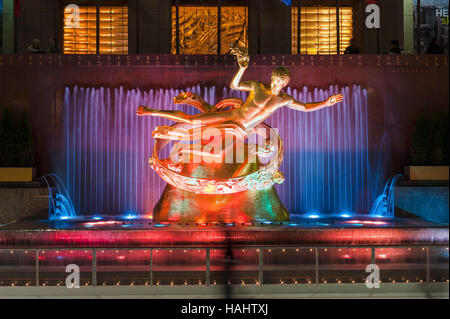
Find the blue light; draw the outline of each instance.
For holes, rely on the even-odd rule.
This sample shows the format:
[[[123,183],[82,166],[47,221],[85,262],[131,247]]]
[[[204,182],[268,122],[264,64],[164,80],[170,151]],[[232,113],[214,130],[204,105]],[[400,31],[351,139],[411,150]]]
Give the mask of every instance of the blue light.
[[[309,218],[316,219],[320,217],[318,214],[311,214],[307,216]]]
[[[73,217],[67,216],[62,216],[58,219],[65,220],[70,219]]]
[[[268,221],[266,221],[262,223],[266,224],[272,224],[272,222]]]
[[[296,223],[290,223],[287,225],[292,226],[298,226],[298,224]]]
[[[363,226],[363,224],[350,224],[353,226]]]
[[[293,0],[281,0],[284,4],[289,5],[291,5],[292,1]]]
[[[130,220],[130,219],[134,219],[138,217],[137,216],[133,214],[130,213],[128,214],[123,218]]]
[[[348,213],[343,213],[339,216],[345,218],[349,218],[352,216]]]
[[[95,216],[93,217],[92,218],[92,219],[97,220],[101,220],[102,218],[103,217]]]
[[[57,256],[58,261],[59,260],[64,259],[64,256]]]
[[[167,224],[156,224],[153,226],[158,227],[165,227],[169,225]]]

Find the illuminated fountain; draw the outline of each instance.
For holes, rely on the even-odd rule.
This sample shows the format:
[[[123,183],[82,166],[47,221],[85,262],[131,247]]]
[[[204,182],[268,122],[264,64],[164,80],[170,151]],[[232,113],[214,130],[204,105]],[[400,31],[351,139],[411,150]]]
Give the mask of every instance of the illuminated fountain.
[[[397,181],[403,174],[398,174],[389,178],[385,186],[383,191],[376,199],[370,211],[370,216],[393,218],[395,212],[394,197],[394,188]]]
[[[40,179],[44,182],[48,189],[49,193],[49,220],[66,219],[71,219],[76,217],[77,215],[72,202],[68,193],[62,181],[57,175],[53,174],[49,174],[41,177]]]
[[[278,169],[281,163],[283,152],[282,143],[276,131],[263,122],[279,109],[286,106],[297,111],[308,112],[319,110],[341,102],[344,98],[342,94],[336,94],[320,102],[304,103],[281,91],[290,81],[290,71],[284,67],[275,68],[272,73],[270,86],[256,81],[240,81],[249,63],[249,56],[246,49],[237,47],[230,50],[237,58],[240,68],[231,82],[230,87],[239,91],[250,92],[246,100],[234,99],[225,99],[212,106],[199,96],[184,92],[174,99],[175,104],[190,104],[200,109],[203,113],[192,115],[179,111],[155,109],[144,106],[138,106],[137,114],[164,118],[177,122],[171,126],[157,127],[152,134],[156,139],[153,157],[148,160],[153,169],[169,184],[156,207],[153,216],[155,220],[176,221],[210,221],[241,222],[260,220],[270,220],[285,221],[289,220],[289,215],[279,200],[273,185],[284,181],[284,176]],[[178,143],[170,149],[170,157],[162,161],[158,157],[162,148],[170,140],[193,142],[189,145]],[[253,135],[259,135],[264,142],[251,141]],[[263,157],[271,157],[267,164],[262,164]]]
[[[245,100],[249,93],[226,88],[196,86],[179,89],[160,89],[142,90],[138,89],[78,87],[66,88],[63,112],[64,127],[63,138],[64,152],[60,154],[62,160],[57,172],[62,178],[73,201],[76,212],[80,215],[111,215],[152,217],[154,208],[167,185],[148,165],[148,159],[153,151],[155,141],[148,136],[155,127],[173,124],[168,120],[150,116],[144,120],[134,115],[137,105],[148,105],[167,110],[177,110],[193,114],[198,113],[197,109],[185,104],[175,104],[172,98],[184,91],[196,94],[212,105],[225,98],[238,98]],[[338,93],[344,94],[344,101],[335,107],[327,108],[309,113],[299,112],[285,108],[279,110],[266,120],[267,125],[277,129],[279,135],[283,140],[284,154],[280,169],[286,176],[284,183],[275,186],[281,202],[291,214],[326,217],[331,215],[368,213],[377,196],[382,190],[383,168],[379,169],[377,163],[379,159],[369,153],[368,130],[368,110],[366,90],[355,84],[351,87],[330,86],[326,89],[287,88],[285,92],[299,101],[306,103],[323,100],[328,96]],[[160,155],[163,159],[169,156],[170,147],[165,147]]]
[[[150,216],[166,185],[164,181],[149,168],[148,159],[153,152],[154,142],[148,136],[154,127],[170,124],[168,120],[152,117],[143,121],[133,114],[137,104],[157,105],[163,108],[196,113],[190,105],[174,105],[172,96],[177,96],[183,91],[178,89],[140,90],[127,90],[123,88],[85,88],[76,86],[65,90],[64,117],[64,152],[60,154],[62,161],[57,172],[65,183],[78,215],[129,215]],[[301,102],[314,102],[338,91],[346,97],[339,107],[325,109],[310,113],[297,112],[287,109],[278,110],[266,123],[272,127],[278,128],[278,133],[284,140],[284,156],[280,169],[289,176],[284,183],[276,186],[280,199],[290,213],[325,216],[335,213],[368,212],[377,196],[382,190],[382,185],[376,182],[382,179],[374,169],[375,165],[369,153],[366,91],[359,86],[345,87],[331,86],[325,90],[303,88],[299,90],[287,87],[286,92]],[[218,98],[237,97],[245,100],[247,93],[225,88],[218,94],[216,87],[202,87],[199,85],[182,90],[200,95],[211,104],[215,104]]]

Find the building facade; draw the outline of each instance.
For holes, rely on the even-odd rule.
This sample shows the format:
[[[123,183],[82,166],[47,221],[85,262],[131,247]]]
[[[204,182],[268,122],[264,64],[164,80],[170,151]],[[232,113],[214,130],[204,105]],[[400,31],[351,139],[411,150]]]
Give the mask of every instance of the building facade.
[[[28,47],[34,39],[39,39],[43,50],[47,52],[50,45],[50,38],[55,38],[57,45],[64,54],[131,54],[136,53],[177,54],[226,54],[231,44],[247,45],[251,54],[343,54],[352,37],[362,54],[389,53],[392,40],[398,40],[403,53],[411,54],[425,51],[429,41],[435,36],[439,37],[440,45],[448,52],[448,22],[444,21],[446,16],[445,7],[441,0],[425,1],[409,0],[380,0],[376,1],[360,0],[294,0],[290,1],[270,0],[96,0],[2,0],[2,53],[26,53]],[[435,18],[440,13],[442,17]]]

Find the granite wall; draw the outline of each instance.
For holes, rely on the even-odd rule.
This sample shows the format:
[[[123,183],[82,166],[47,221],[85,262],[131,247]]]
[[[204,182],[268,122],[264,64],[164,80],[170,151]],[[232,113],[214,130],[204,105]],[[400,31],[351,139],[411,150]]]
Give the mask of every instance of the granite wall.
[[[30,187],[22,186],[14,186],[14,184],[5,184],[0,187],[0,224],[4,224],[16,220],[37,215],[38,214],[44,215],[42,217],[48,216],[48,205],[49,201],[48,196],[48,189],[46,188],[35,186]]]
[[[396,186],[394,190],[395,201],[394,202],[396,207],[427,220],[435,222],[449,224],[449,190],[448,186]]]

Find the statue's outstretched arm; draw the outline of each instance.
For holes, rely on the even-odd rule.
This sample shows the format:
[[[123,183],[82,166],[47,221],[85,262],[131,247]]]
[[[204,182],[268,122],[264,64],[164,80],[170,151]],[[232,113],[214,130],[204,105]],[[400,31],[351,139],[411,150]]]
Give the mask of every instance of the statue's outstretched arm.
[[[327,107],[331,106],[342,101],[343,101],[343,95],[341,94],[335,94],[337,95],[333,95],[325,101],[312,103],[303,103],[294,99],[287,106],[292,109],[299,110],[305,112],[309,112],[318,110]]]
[[[241,83],[241,78],[246,69],[246,67],[244,68],[241,67],[240,69],[233,78],[230,84],[230,88],[234,90],[249,91],[253,90],[252,89],[252,85],[250,81],[242,81]]]
[[[235,55],[236,55],[240,69],[235,75],[232,80],[230,84],[230,88],[235,90],[248,91],[252,91],[252,86],[251,82],[243,81],[242,83],[241,80],[243,74],[247,68],[249,63],[249,55],[247,49],[239,47],[234,47],[236,48],[231,48],[230,52]]]

